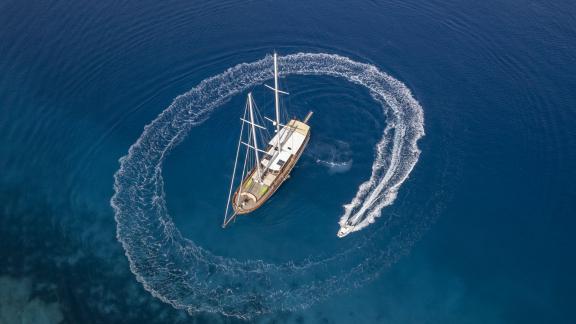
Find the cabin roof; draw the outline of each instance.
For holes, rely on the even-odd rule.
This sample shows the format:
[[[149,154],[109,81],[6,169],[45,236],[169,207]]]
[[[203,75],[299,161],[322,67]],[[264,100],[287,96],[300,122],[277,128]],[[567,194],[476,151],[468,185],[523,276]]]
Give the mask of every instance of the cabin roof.
[[[273,160],[269,168],[274,171],[279,171],[292,155],[295,155],[303,144],[309,130],[309,126],[296,120],[291,120],[288,125],[283,127],[269,142],[270,148],[267,152],[267,154],[261,162],[262,165],[266,167],[270,162],[269,157],[273,157]],[[278,136],[280,136],[282,149],[280,154],[274,154]]]

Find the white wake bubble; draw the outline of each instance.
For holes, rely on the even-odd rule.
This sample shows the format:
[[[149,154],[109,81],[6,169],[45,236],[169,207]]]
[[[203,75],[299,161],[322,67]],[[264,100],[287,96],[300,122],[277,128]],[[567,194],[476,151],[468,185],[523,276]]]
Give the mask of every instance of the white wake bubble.
[[[249,318],[262,313],[303,308],[331,294],[352,288],[372,278],[406,252],[413,243],[418,231],[393,238],[389,244],[375,253],[373,248],[357,246],[336,256],[299,263],[271,264],[256,260],[241,261],[214,255],[182,236],[168,214],[163,189],[162,164],[169,151],[180,143],[191,128],[207,119],[212,111],[235,95],[272,78],[271,56],[255,62],[237,65],[223,73],[207,79],[188,92],[177,97],[172,104],[145,128],[143,133],[120,161],[120,168],[115,175],[115,193],[111,201],[117,224],[117,237],[124,247],[132,272],[151,294],[175,307],[192,312],[215,312],[238,317]],[[404,84],[368,64],[359,63],[339,55],[300,53],[280,57],[280,75],[321,75],[341,78],[368,88],[372,96],[381,106],[387,118],[387,125],[377,146],[371,175],[360,187],[340,218],[341,230],[345,229],[347,234],[364,228],[375,221],[385,207],[392,204],[402,183],[406,180],[417,161],[420,153],[416,143],[424,134],[423,110]]]

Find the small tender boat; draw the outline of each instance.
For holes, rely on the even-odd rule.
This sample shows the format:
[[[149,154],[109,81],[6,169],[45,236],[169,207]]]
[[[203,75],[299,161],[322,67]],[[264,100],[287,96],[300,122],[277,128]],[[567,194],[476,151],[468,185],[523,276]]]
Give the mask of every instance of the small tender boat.
[[[266,86],[274,91],[275,115],[275,120],[260,115],[251,93],[248,93],[247,103],[245,108],[240,135],[224,219],[222,227],[225,227],[239,215],[250,213],[262,206],[277,190],[285,180],[289,178],[290,174],[306,147],[310,138],[310,126],[307,124],[313,113],[309,112],[303,121],[292,119],[286,124],[281,123],[279,95],[289,93],[279,90],[278,82],[278,61],[276,52],[273,58],[274,64],[274,87]],[[244,160],[242,169],[240,185],[233,191],[236,172],[239,165],[238,161],[241,155],[241,147],[245,147]],[[263,124],[262,119],[268,120],[274,127],[274,135],[269,141],[265,141],[269,137],[267,129]],[[266,146],[263,150],[259,144],[264,141]],[[243,134],[246,127],[248,134]]]
[[[337,234],[338,237],[341,238],[346,236],[351,233],[354,229],[354,226],[352,226],[348,224],[344,224],[339,230]]]

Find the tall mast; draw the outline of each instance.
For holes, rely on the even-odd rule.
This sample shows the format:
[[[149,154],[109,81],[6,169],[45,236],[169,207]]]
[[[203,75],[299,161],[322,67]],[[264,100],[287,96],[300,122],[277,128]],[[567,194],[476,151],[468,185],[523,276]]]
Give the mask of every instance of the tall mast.
[[[280,128],[279,99],[278,76],[277,54],[278,53],[274,52],[274,85],[275,101],[276,129],[277,142],[276,144],[277,150],[279,153],[281,149],[280,132],[279,134]]]
[[[248,99],[249,109],[252,138],[253,140],[254,150],[256,161],[256,169],[258,177],[258,179],[261,183],[262,180],[261,178],[260,167],[259,152],[256,135],[255,129],[255,125],[253,109],[253,106],[252,95],[250,91],[248,94]]]

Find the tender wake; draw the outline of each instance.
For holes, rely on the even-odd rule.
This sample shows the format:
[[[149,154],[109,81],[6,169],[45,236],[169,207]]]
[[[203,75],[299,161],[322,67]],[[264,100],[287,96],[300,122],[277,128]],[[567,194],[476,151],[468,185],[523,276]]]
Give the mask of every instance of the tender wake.
[[[271,58],[267,57],[259,61],[238,65],[220,74],[205,80],[188,92],[177,97],[170,106],[148,125],[136,143],[131,146],[127,155],[120,159],[120,168],[115,175],[115,193],[111,201],[117,222],[117,237],[124,247],[132,271],[148,291],[161,300],[189,312],[206,311],[246,318],[273,311],[303,308],[333,293],[352,288],[372,278],[406,252],[419,234],[417,229],[409,234],[394,236],[385,248],[363,248],[359,246],[329,258],[307,261],[302,263],[272,264],[252,260],[244,262],[214,255],[182,236],[168,214],[163,190],[162,165],[165,157],[186,135],[190,129],[206,120],[211,112],[232,96],[272,78]],[[340,219],[340,225],[357,231],[367,226],[379,217],[383,208],[392,204],[402,183],[406,180],[417,161],[420,153],[416,143],[424,134],[423,110],[405,85],[371,65],[356,62],[339,55],[299,53],[280,58],[280,75],[321,75],[337,77],[368,88],[373,98],[380,103],[387,118],[387,126],[376,148],[376,154],[369,179],[362,184]],[[368,239],[363,243],[367,246],[373,243]]]
[[[393,203],[402,184],[408,177],[418,160],[420,153],[417,144],[418,140],[424,135],[424,128],[423,109],[403,84],[384,73],[375,70],[370,76],[376,78],[381,78],[381,82],[377,88],[371,79],[361,85],[371,85],[371,93],[375,100],[381,102],[388,120],[382,138],[376,147],[376,154],[369,180],[360,185],[357,193],[350,203],[344,206],[345,212],[340,219],[340,227],[352,226],[351,232],[360,230],[372,223],[380,216],[383,208]]]

